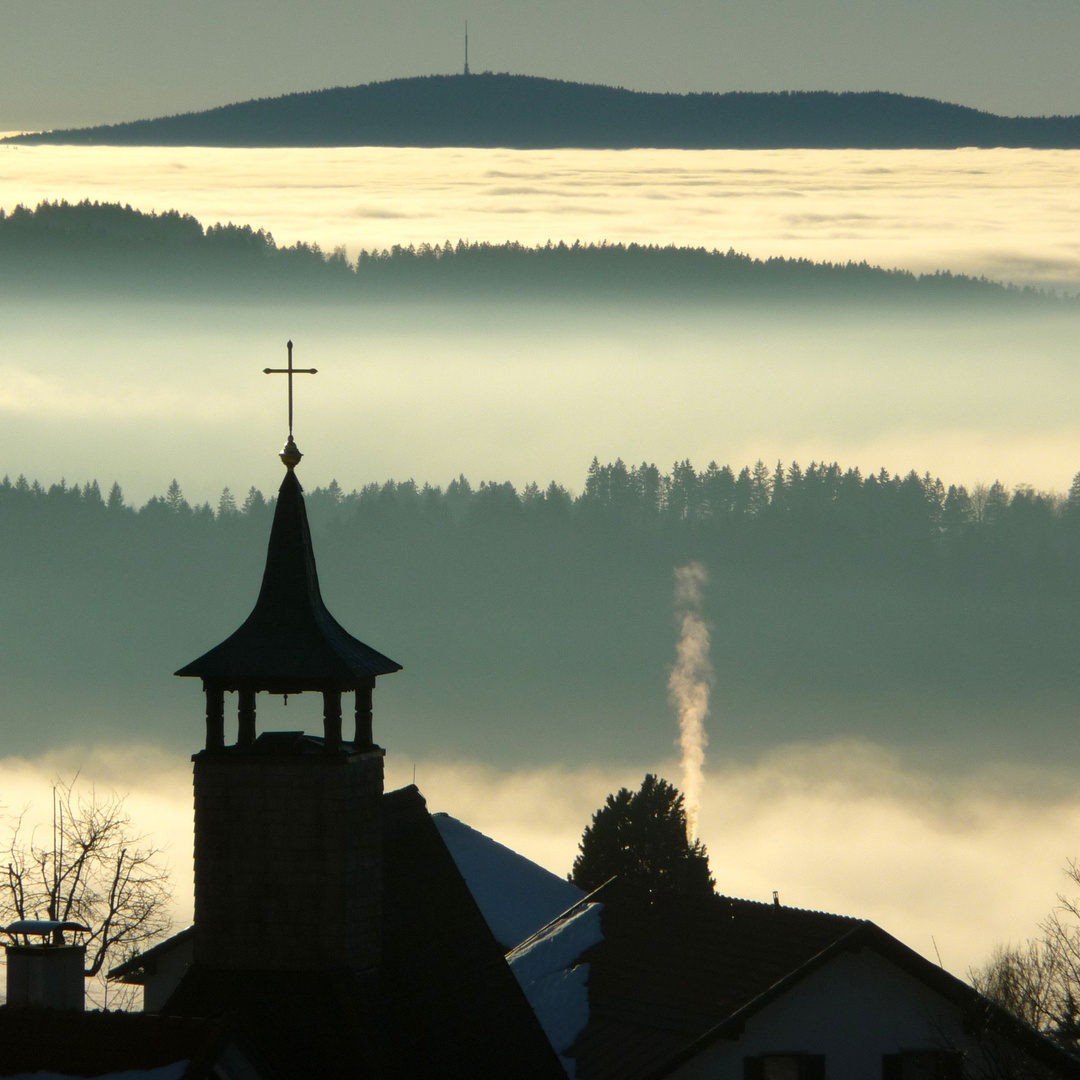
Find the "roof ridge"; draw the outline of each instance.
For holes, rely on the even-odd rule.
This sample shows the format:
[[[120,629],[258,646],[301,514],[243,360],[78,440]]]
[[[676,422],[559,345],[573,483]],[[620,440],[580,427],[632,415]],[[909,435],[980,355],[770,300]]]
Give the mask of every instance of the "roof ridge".
[[[718,893],[714,895],[717,900],[763,908],[764,909],[785,911],[802,914],[815,915],[841,920],[855,924],[870,922],[867,919],[813,908],[804,908],[777,902],[761,901],[725,895]]]

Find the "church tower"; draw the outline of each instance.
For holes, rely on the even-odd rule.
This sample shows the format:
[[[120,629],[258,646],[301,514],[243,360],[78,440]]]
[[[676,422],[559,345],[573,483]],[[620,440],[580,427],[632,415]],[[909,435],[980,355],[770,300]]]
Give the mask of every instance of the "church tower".
[[[175,674],[201,679],[206,701],[206,746],[194,756],[195,832],[194,962],[202,968],[234,971],[359,972],[378,967],[381,951],[383,749],[373,743],[372,693],[377,677],[400,670],[400,665],[350,635],[332,616],[322,600],[302,489],[295,471],[302,457],[292,435],[292,375],[292,346],[289,342],[289,368],[290,436],[280,456],[285,468],[275,510],[260,593],[248,618],[231,636]],[[293,732],[257,732],[256,707],[259,693],[277,695],[321,694],[323,707],[322,736]],[[225,742],[225,695],[236,695],[236,742]],[[353,694],[355,725],[343,738],[342,698]]]

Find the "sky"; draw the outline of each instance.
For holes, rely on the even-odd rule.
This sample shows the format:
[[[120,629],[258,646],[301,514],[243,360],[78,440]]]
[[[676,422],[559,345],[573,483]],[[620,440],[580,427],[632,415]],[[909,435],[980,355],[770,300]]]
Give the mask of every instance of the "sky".
[[[270,0],[0,0],[0,130],[98,124],[199,109],[250,98],[399,77],[461,70],[464,21],[469,19],[471,68],[611,84],[647,91],[884,90],[933,97],[1010,115],[1080,114],[1080,73],[1073,53],[1080,31],[1080,8],[1070,0],[687,0],[481,0],[397,2],[393,0]]]

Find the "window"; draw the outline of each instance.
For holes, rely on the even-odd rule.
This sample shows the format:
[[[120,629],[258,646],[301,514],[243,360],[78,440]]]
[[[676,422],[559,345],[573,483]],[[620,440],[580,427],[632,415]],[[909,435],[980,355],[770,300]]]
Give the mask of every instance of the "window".
[[[964,1074],[961,1053],[952,1051],[930,1050],[902,1050],[898,1054],[883,1055],[882,1080],[962,1080]]]
[[[825,1080],[825,1056],[797,1053],[772,1053],[744,1059],[744,1080]]]

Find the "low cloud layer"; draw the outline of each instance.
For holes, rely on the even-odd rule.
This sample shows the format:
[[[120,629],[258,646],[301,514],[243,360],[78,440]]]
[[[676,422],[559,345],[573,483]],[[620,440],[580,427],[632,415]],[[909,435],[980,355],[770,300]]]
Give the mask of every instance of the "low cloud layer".
[[[717,311],[598,310],[585,313],[547,307],[421,306],[404,313],[392,305],[327,311],[316,306],[151,306],[99,303],[69,307],[4,304],[5,356],[0,372],[0,453],[4,472],[44,482],[119,481],[129,499],[143,502],[178,478],[188,499],[215,503],[224,485],[241,494],[253,484],[268,493],[280,482],[279,447],[285,420],[284,390],[261,369],[284,361],[285,340],[297,341],[296,362],[320,368],[297,392],[297,437],[305,454],[302,482],[309,490],[336,478],[345,490],[391,477],[443,484],[458,476],[560,483],[579,491],[589,460],[670,463],[687,457],[696,465],[826,461],[873,472],[929,471],[949,484],[985,480],[1066,491],[1080,461],[1075,419],[1080,403],[1073,370],[1077,318],[1052,312],[975,319],[965,313],[853,315],[826,311],[815,317],[769,319]],[[472,388],[452,410],[445,407],[464,384]],[[362,424],[355,387],[363,384]]]
[[[983,961],[994,943],[1030,937],[1065,885],[1061,871],[1080,834],[1080,783],[1051,771],[988,770],[976,776],[935,775],[909,767],[882,749],[861,742],[783,747],[754,761],[714,764],[705,776],[698,830],[707,847],[720,891],[767,902],[775,888],[783,904],[868,917],[933,960],[937,948],[946,967],[958,974]],[[470,763],[418,760],[415,779],[432,810],[444,810],[563,875],[569,869],[582,830],[610,791],[639,784],[646,770],[550,769],[503,771]],[[191,918],[191,785],[189,762],[151,748],[105,749],[71,750],[36,759],[0,758],[0,802],[8,815],[31,805],[27,820],[47,815],[52,779],[80,772],[81,785],[125,794],[135,825],[166,849],[175,884],[177,926]],[[412,782],[413,762],[389,762],[387,782],[391,788]],[[646,766],[669,778],[677,777],[677,763],[672,760]]]
[[[343,243],[350,250],[466,238],[475,241],[616,240],[729,247],[761,257],[777,255],[844,262],[852,260],[930,272],[943,269],[1028,283],[1080,283],[1080,254],[1072,240],[1080,199],[1071,152],[1005,149],[948,151],[719,150],[715,151],[637,150],[624,151],[376,148],[251,149],[28,146],[0,148],[0,208],[58,198],[118,201],[148,210],[181,209],[209,224],[230,221],[270,229],[279,243],[318,242],[328,251]]]

